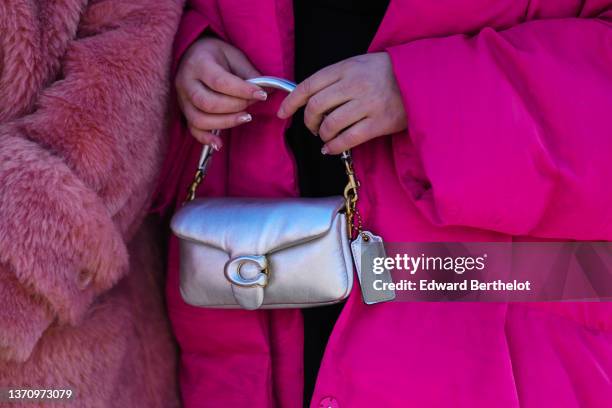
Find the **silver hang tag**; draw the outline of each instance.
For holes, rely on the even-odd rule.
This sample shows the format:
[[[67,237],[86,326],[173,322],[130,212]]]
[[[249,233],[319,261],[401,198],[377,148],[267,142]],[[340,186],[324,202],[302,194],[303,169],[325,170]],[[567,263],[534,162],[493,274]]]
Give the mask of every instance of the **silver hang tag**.
[[[368,231],[363,231],[359,235],[351,244],[351,249],[357,273],[360,283],[363,301],[367,304],[374,304],[394,300],[396,296],[394,290],[388,289],[387,283],[393,283],[392,278],[389,270],[385,269],[381,271],[374,271],[374,258],[385,258],[386,256],[383,240],[380,236],[377,236]]]

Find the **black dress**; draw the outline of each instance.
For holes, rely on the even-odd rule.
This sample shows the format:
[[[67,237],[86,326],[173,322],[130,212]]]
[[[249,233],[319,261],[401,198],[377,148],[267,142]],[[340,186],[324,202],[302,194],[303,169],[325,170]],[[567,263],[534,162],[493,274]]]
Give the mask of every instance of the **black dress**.
[[[353,56],[365,54],[381,22],[388,4],[388,0],[294,0],[295,36],[295,78],[298,83],[322,68]],[[296,157],[301,195],[305,197],[316,197],[341,195],[347,180],[339,156],[325,156],[320,153],[322,141],[310,133],[303,123],[303,109],[295,115],[287,134],[287,140]],[[312,394],[323,353],[333,326],[342,308],[342,304],[303,310],[305,329],[304,359],[305,367],[305,403],[307,405]]]

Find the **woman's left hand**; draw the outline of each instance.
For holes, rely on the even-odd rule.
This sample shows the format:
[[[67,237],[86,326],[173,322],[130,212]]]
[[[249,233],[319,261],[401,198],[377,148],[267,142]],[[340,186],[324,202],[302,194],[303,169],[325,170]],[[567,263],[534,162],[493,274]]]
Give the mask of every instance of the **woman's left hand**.
[[[395,133],[406,129],[406,116],[400,92],[393,71],[388,53],[382,52],[353,57],[322,69],[299,84],[295,90],[285,98],[278,111],[278,116],[283,119],[290,117],[302,106],[306,105],[304,117],[305,124],[313,134],[319,135],[325,143],[322,149],[322,154],[337,154],[374,138]]]

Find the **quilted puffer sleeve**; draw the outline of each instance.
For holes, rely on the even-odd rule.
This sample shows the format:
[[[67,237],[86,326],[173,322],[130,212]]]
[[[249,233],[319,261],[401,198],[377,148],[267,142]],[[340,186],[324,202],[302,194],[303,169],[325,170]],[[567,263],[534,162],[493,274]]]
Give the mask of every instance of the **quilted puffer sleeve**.
[[[420,209],[434,224],[470,226],[512,234],[554,238],[607,240],[612,239],[612,77],[612,3],[608,0],[592,0],[576,2],[575,7],[567,7],[569,2],[534,1],[534,7],[580,10],[579,15],[530,21],[499,32],[487,28],[475,35],[460,35],[420,40],[388,48],[403,97],[409,125],[409,134],[397,135],[393,138],[396,166],[404,187]]]

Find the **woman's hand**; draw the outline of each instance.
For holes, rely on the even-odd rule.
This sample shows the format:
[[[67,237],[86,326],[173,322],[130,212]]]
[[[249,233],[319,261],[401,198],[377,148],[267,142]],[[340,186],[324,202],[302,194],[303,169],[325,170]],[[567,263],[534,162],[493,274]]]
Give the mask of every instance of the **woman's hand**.
[[[179,104],[188,122],[189,129],[194,137],[203,144],[209,144],[218,151],[222,146],[222,141],[218,136],[213,134],[210,130],[231,128],[250,121],[252,117],[245,110],[252,102],[266,100],[267,96],[266,92],[256,85],[249,83],[244,79],[261,76],[242,52],[236,48],[216,38],[207,37],[199,40],[190,47],[181,61],[175,81]]]
[[[326,67],[305,80],[289,95],[285,99],[279,109],[278,116],[283,119],[291,116],[302,106],[306,105],[304,118],[305,124],[315,135],[319,135],[325,143],[322,149],[322,154],[337,154],[376,137],[395,133],[403,130],[407,127],[405,112],[400,92],[397,85],[389,56],[383,52],[357,56]]]

